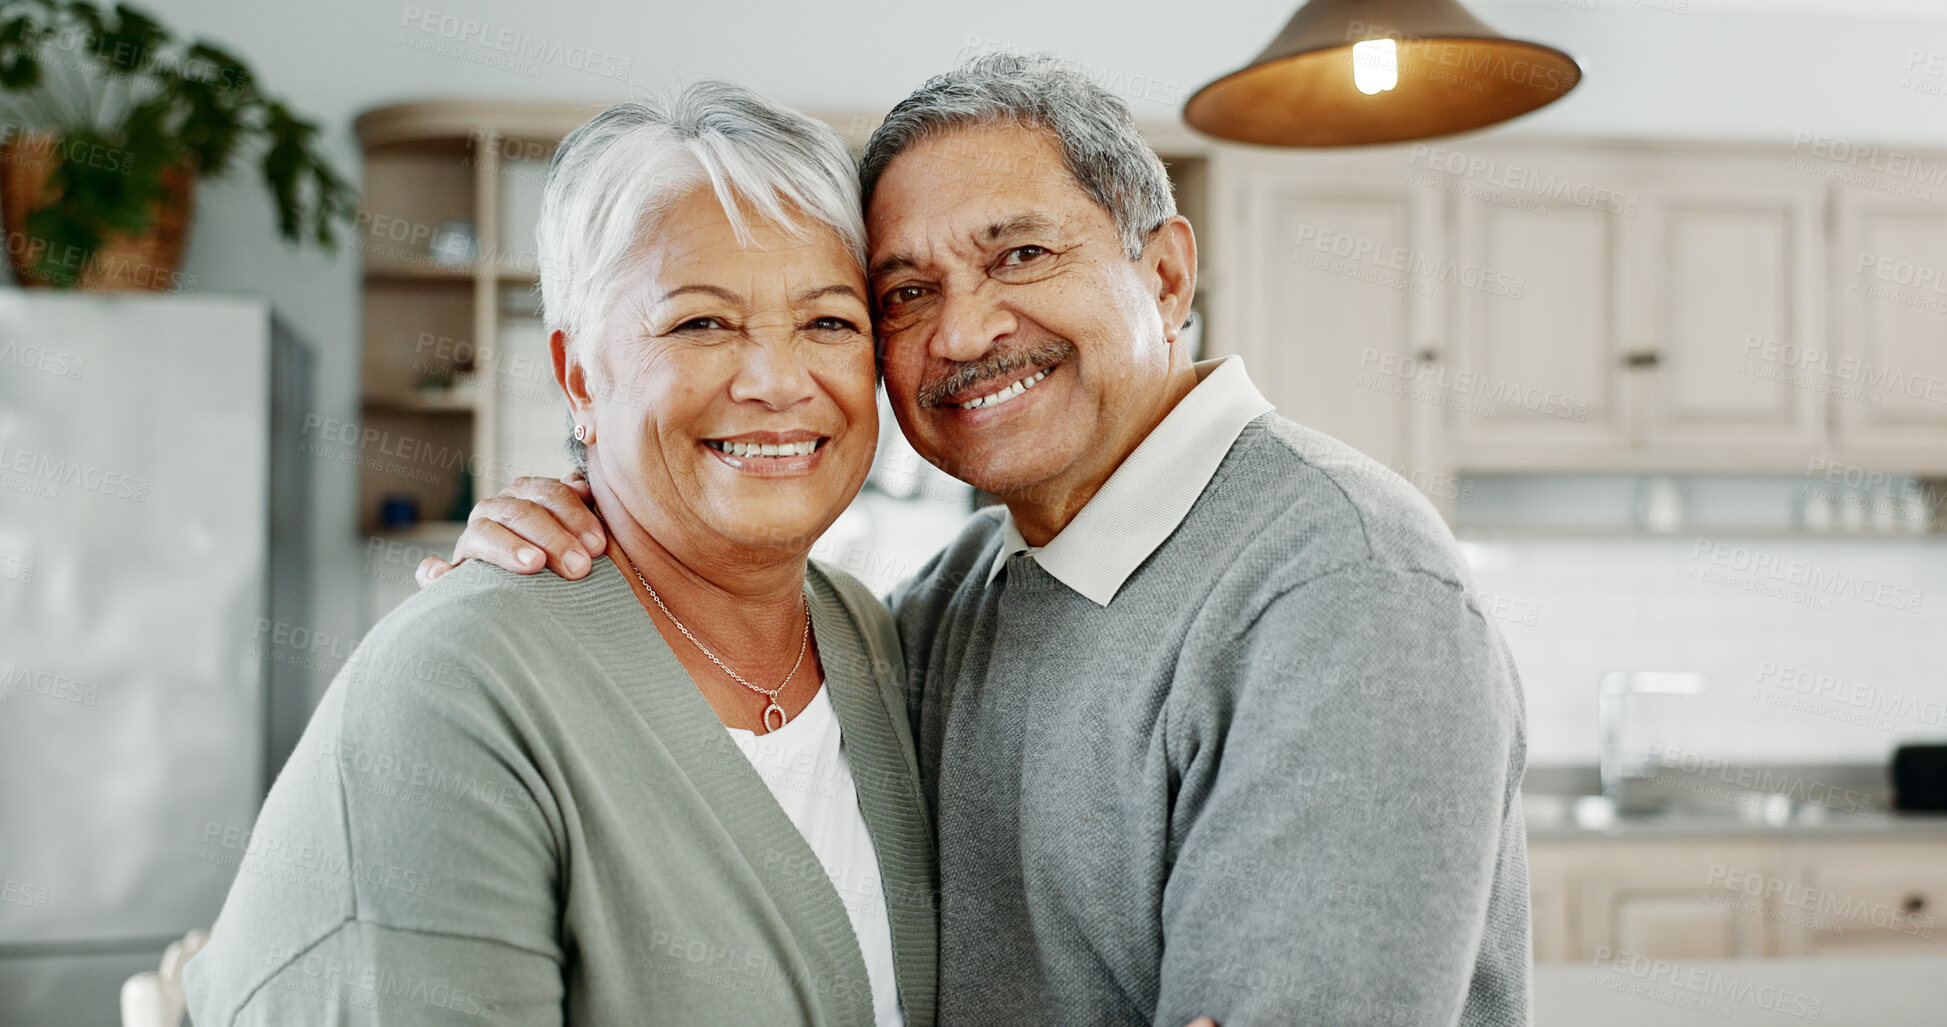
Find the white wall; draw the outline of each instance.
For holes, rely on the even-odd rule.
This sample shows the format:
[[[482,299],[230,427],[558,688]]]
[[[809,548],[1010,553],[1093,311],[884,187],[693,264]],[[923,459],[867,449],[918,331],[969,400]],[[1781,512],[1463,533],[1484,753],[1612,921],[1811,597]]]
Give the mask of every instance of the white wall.
[[[995,0],[980,4],[922,4],[869,0],[844,5],[788,0],[731,3],[595,0],[536,4],[511,0],[360,0],[270,4],[262,0],[168,0],[155,12],[179,32],[208,36],[249,59],[270,88],[322,122],[332,149],[356,172],[352,118],[377,105],[432,98],[579,98],[595,102],[701,75],[729,76],[792,104],[823,109],[883,109],[969,46],[1052,50],[1079,62],[1130,100],[1143,119],[1169,119],[1182,93],[1243,62],[1276,32],[1295,5],[1291,0],[1175,4],[1149,0]],[[1504,0],[1475,6],[1503,31],[1557,44],[1583,60],[1588,77],[1571,98],[1517,125],[1535,133],[1784,140],[1802,132],[1909,145],[1947,145],[1947,99],[1904,88],[1902,73],[1912,51],[1947,52],[1947,21],[1839,20],[1802,11],[1848,11],[1882,19],[1931,10],[1927,5],[1888,3],[1731,3],[1693,0],[1681,15],[1633,0]],[[265,293],[319,348],[318,414],[354,418],[357,405],[357,267],[354,258],[291,254],[274,240],[267,199],[248,175],[204,186],[186,269],[199,291]],[[318,463],[317,631],[351,636],[358,632],[361,586],[351,467]],[[508,33],[629,61],[627,83],[568,67],[567,58],[512,72],[411,45],[444,39],[419,28],[444,14],[478,24],[489,37]],[[469,41],[456,50],[475,59],[493,52]]]
[[[1947,741],[1947,634],[1940,631],[1947,588],[1947,541],[1928,539],[1771,537],[1689,533],[1673,536],[1485,538],[1468,543],[1477,585],[1515,657],[1527,699],[1530,765],[1588,765],[1597,761],[1597,683],[1614,670],[1701,672],[1708,680],[1703,695],[1630,696],[1625,718],[1630,751],[1640,754],[1646,746],[1747,762],[1883,764],[1897,743]]]

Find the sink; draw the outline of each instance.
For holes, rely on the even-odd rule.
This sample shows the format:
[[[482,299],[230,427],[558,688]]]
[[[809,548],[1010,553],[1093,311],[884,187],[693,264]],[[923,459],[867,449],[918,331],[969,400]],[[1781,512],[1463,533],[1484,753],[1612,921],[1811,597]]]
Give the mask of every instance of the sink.
[[[1715,801],[1685,797],[1639,800],[1623,805],[1605,796],[1579,797],[1573,807],[1578,819],[1617,819],[1664,822],[1675,821],[1734,821],[1742,824],[1783,826],[1796,822],[1821,822],[1829,810],[1824,806],[1795,802],[1790,795],[1751,793],[1733,801]]]
[[[1827,823],[1833,816],[1832,810],[1820,804],[1797,802],[1789,795],[1752,793],[1735,801],[1714,801],[1685,797],[1633,800],[1626,806],[1607,796],[1596,794],[1570,795],[1524,794],[1524,808],[1529,824],[1562,829],[1602,830],[1629,825],[1708,828],[1715,827],[1768,827],[1813,826]]]
[[[1763,764],[1731,762],[1727,772],[1689,772],[1677,765],[1646,776],[1628,775],[1605,795],[1597,768],[1585,765],[1531,767],[1523,783],[1524,818],[1532,834],[1766,834],[1774,832],[1855,833],[1918,832],[1933,836],[1947,833],[1947,815],[1927,817],[1893,811],[1882,768],[1870,765],[1810,764]]]

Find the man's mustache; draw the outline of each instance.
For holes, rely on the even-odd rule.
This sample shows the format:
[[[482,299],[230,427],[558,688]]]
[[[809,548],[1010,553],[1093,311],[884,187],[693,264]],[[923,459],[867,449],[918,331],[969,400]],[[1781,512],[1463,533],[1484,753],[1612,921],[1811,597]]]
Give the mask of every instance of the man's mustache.
[[[1057,364],[1073,356],[1076,350],[1073,344],[1065,340],[1058,340],[1024,349],[991,353],[978,360],[960,363],[938,380],[922,384],[917,393],[919,404],[924,407],[943,406],[949,398],[988,380],[1018,377],[1030,369]]]

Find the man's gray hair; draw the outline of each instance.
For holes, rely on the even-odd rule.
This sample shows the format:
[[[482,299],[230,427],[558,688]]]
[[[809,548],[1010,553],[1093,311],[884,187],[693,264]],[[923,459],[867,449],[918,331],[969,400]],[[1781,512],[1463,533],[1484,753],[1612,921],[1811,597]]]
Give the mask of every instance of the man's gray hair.
[[[1160,225],[1177,212],[1165,166],[1141,134],[1126,103],[1054,55],[1001,52],[974,57],[951,72],[934,77],[892,109],[867,144],[860,165],[863,200],[869,206],[875,187],[891,161],[908,148],[952,128],[1009,125],[1046,131],[1058,143],[1071,176],[1115,222],[1126,254],[1134,260]]]
[[[822,229],[835,233],[863,269],[866,239],[854,162],[833,128],[738,85],[711,79],[644,100],[616,103],[570,133],[557,148],[549,166],[536,232],[544,324],[567,333],[571,355],[586,359],[586,339],[600,331],[606,305],[653,245],[658,221],[683,196],[703,183],[711,187],[741,243],[752,242],[745,214],[752,213],[803,239]],[[577,466],[586,471],[586,447],[570,438],[569,451]]]

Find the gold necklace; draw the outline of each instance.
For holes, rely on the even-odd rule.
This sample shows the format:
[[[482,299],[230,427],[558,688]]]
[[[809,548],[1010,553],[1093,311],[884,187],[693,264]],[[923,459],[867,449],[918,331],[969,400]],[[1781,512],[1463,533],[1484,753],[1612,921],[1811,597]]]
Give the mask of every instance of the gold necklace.
[[[810,626],[810,614],[808,602],[801,594],[801,601],[804,605],[805,625],[797,661],[776,688],[765,689],[751,682],[730,668],[694,636],[690,631],[665,605],[637,566],[634,571],[654,602],[688,640],[711,661],[733,679],[752,691],[766,697],[770,701],[763,713],[763,724],[767,733],[782,728],[788,721],[785,711],[777,702],[777,697],[799,669],[808,646]],[[774,711],[778,717],[777,727],[771,725],[770,718]]]

